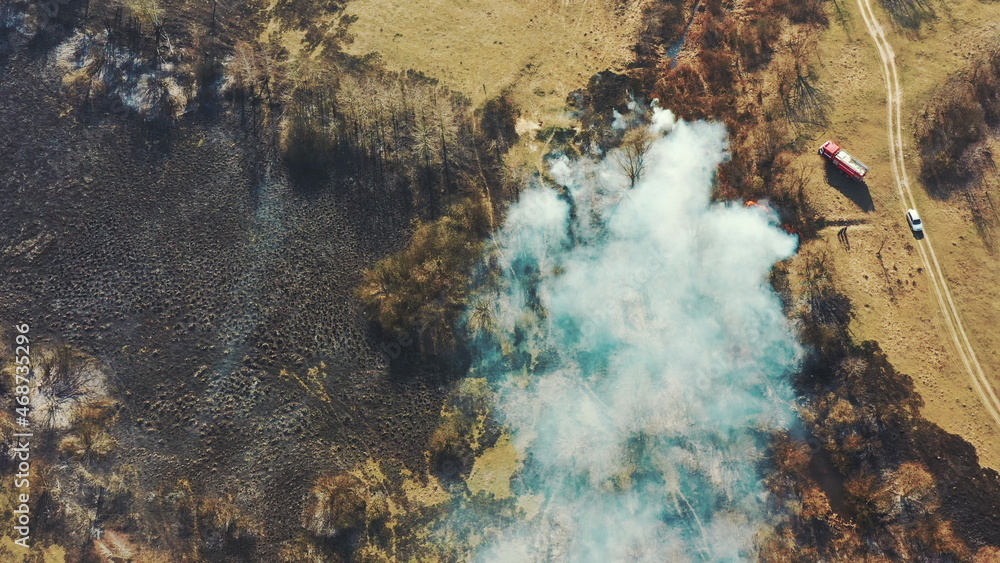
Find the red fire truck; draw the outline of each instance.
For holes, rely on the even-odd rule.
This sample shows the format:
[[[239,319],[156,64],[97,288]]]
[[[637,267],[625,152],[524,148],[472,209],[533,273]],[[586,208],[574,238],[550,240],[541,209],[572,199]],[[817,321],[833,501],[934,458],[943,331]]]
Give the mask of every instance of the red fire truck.
[[[863,180],[868,170],[867,166],[841,148],[840,145],[831,140],[827,140],[818,150],[818,154],[831,161],[837,169],[852,179],[859,182]]]

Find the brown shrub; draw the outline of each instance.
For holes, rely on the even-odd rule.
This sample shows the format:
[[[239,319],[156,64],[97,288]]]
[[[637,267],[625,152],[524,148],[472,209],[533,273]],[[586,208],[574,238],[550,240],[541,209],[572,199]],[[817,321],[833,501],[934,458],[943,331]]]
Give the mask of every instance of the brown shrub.
[[[736,31],[729,40],[734,51],[747,69],[753,70],[767,64],[770,60],[774,45],[781,33],[781,24],[778,18],[769,14],[763,14],[758,17],[744,23],[737,27]]]
[[[924,112],[919,127],[918,138],[922,159],[921,177],[931,193],[939,197],[946,197],[968,185],[981,169],[976,160],[975,148],[985,140],[989,131],[986,112],[980,103],[974,85],[964,78],[951,81]]]
[[[978,104],[982,107],[987,126],[994,128],[1000,127],[1000,49],[996,49],[975,62],[970,81],[973,86]]]
[[[824,26],[829,24],[823,0],[773,0],[770,4],[770,9],[763,10],[769,13],[775,13],[785,15],[792,22],[798,24],[810,24]]]
[[[385,331],[396,334],[406,333],[415,327],[425,339],[423,343],[425,351],[433,353],[453,341],[453,326],[464,306],[468,288],[469,273],[479,256],[483,241],[488,231],[488,221],[481,201],[467,201],[454,207],[440,219],[427,223],[419,223],[406,249],[383,260],[364,274],[364,279],[358,290],[358,295],[369,308],[373,318]]]
[[[367,491],[363,483],[353,474],[342,474],[331,477],[320,478],[310,492],[303,518],[303,527],[317,537],[332,539],[364,526],[367,502]]]

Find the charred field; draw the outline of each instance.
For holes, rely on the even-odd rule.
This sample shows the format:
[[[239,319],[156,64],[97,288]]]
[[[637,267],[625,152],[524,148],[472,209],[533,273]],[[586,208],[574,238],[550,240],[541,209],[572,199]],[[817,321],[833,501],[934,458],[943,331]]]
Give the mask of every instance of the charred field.
[[[40,61],[9,60],[0,87],[1,145],[6,148],[0,190],[9,197],[2,210],[3,246],[11,250],[3,258],[1,318],[31,323],[39,340],[69,344],[103,360],[123,413],[116,458],[139,469],[140,482],[151,491],[187,478],[201,488],[240,495],[261,520],[279,521],[299,504],[317,470],[340,464],[347,467],[373,456],[422,466],[422,449],[440,409],[442,375],[447,369],[416,368],[406,375],[391,374],[354,292],[361,271],[398,247],[407,224],[398,197],[358,204],[332,191],[304,195],[269,179],[262,163],[275,156],[235,115],[206,124],[200,119],[183,120],[164,131],[119,114],[95,112],[68,126],[57,80]],[[323,374],[310,379],[310,369]]]

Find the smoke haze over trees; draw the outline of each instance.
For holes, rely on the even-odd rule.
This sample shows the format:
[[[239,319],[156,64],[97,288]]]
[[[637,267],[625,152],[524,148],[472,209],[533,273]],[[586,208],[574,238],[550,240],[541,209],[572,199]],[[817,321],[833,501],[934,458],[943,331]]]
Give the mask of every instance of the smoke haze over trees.
[[[500,278],[488,282],[475,299],[486,306],[480,332],[472,334],[475,374],[489,378],[496,387],[495,416],[512,432],[514,445],[525,461],[513,485],[520,495],[541,495],[542,511],[534,519],[514,523],[486,542],[479,556],[496,561],[546,559],[611,560],[629,557],[648,560],[697,554],[710,560],[748,557],[767,513],[756,465],[762,461],[767,433],[785,429],[791,418],[791,390],[786,377],[796,366],[797,346],[766,279],[771,264],[790,255],[796,244],[763,209],[708,203],[716,167],[724,159],[725,131],[716,124],[674,122],[670,112],[656,109],[648,129],[647,171],[636,181],[618,166],[618,148],[601,161],[554,159],[551,173],[565,192],[542,186],[527,190],[509,212],[488,260]],[[458,511],[449,526],[476,526],[474,511]]]

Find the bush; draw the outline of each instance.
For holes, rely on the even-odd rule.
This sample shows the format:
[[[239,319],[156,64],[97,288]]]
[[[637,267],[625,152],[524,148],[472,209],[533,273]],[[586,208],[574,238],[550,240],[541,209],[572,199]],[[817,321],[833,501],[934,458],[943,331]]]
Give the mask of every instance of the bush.
[[[116,441],[107,431],[114,422],[117,416],[117,406],[111,399],[103,398],[80,405],[72,415],[70,426],[66,436],[59,442],[59,450],[72,458],[91,462],[100,460],[107,456],[115,447]]]
[[[335,539],[363,527],[366,520],[367,492],[362,482],[353,474],[342,474],[337,476],[320,478],[310,492],[303,518],[303,527],[317,537],[325,539]]]
[[[810,24],[824,26],[828,25],[828,20],[823,0],[774,0],[771,4],[771,9],[767,12],[782,14],[788,17],[791,22],[798,24]]]
[[[691,120],[703,119],[711,116],[712,95],[707,89],[699,71],[689,63],[683,62],[672,68],[661,68],[661,78],[657,83],[654,91],[656,97],[662,100],[670,100],[671,108],[680,119]]]
[[[645,6],[642,20],[643,24],[633,49],[639,66],[652,66],[659,56],[663,46],[671,45],[680,40],[685,24],[685,16],[682,2],[669,2],[665,1],[650,3]]]
[[[993,167],[992,156],[985,149],[988,138],[1000,129],[1000,50],[995,50],[977,60],[970,72],[956,77],[948,82],[925,111],[919,124],[918,139],[922,160],[921,176],[930,193],[938,197],[947,197],[958,191],[966,190],[988,170]]]
[[[924,21],[936,18],[935,13],[928,0],[881,0],[882,5],[890,14],[894,22],[905,28],[914,29],[918,29]]]
[[[43,422],[46,427],[61,426],[68,421],[71,410],[93,396],[99,384],[98,377],[98,364],[93,358],[67,345],[60,345],[42,353],[36,363],[35,375],[38,386],[38,392],[42,400],[39,412],[46,418]]]
[[[976,62],[973,69],[971,80],[977,101],[983,110],[986,123],[989,127],[996,129],[1000,126],[1000,49],[996,49]]]
[[[481,111],[480,121],[481,137],[495,143],[496,150],[504,152],[518,141],[518,135],[516,131],[516,121],[520,115],[520,111],[507,94],[487,100]]]
[[[789,507],[793,518],[778,526],[777,534],[801,538],[818,552],[811,558],[860,560],[885,557],[896,559],[939,558],[946,560],[968,560],[972,549],[1000,540],[998,533],[982,534],[989,527],[976,520],[993,509],[984,508],[1000,499],[1000,480],[994,471],[979,468],[973,448],[955,435],[950,435],[921,417],[922,402],[909,377],[895,370],[875,342],[853,343],[845,332],[815,349],[796,384],[806,399],[799,412],[807,434],[815,437],[821,450],[814,451],[807,465],[800,452],[781,437],[774,443],[775,463],[783,472],[768,479],[769,485]],[[835,508],[833,512],[825,502],[817,511],[809,499],[817,492],[817,483]],[[782,554],[788,543],[774,539],[766,550]]]
[[[429,445],[430,453],[430,471],[441,479],[446,485],[455,484],[468,475],[472,468],[475,456],[468,439],[469,434],[472,429],[469,419],[458,413],[451,413],[439,426],[432,437]]]
[[[469,286],[469,275],[482,250],[483,242],[489,231],[488,220],[483,204],[477,200],[468,200],[452,207],[442,218],[425,223],[419,221],[408,245],[404,250],[377,263],[375,267],[365,273],[357,294],[368,307],[372,317],[385,331],[398,334],[407,333],[416,326],[423,338],[424,351],[435,353],[454,342],[453,325],[464,308]]]

